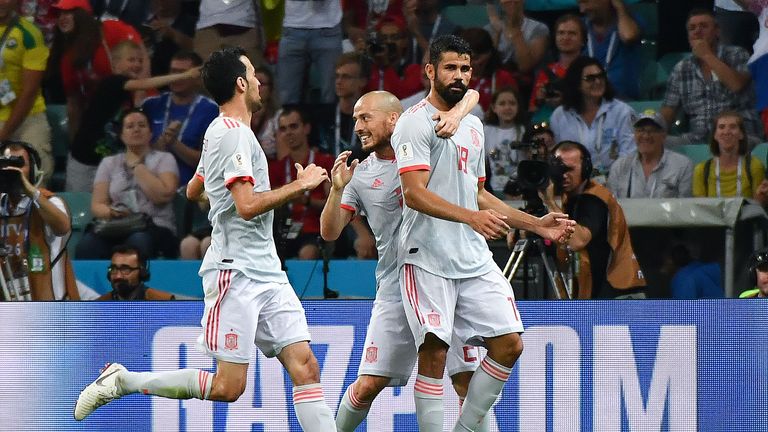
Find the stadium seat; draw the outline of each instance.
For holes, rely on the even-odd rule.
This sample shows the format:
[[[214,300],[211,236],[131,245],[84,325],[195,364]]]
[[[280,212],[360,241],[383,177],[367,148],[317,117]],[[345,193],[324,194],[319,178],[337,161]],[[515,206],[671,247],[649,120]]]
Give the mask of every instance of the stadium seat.
[[[80,239],[83,235],[86,228],[93,218],[91,211],[91,193],[87,192],[58,192],[57,195],[63,199],[67,205],[69,209],[71,217],[72,234],[67,247],[70,253],[74,253],[75,248]]]
[[[461,6],[448,6],[443,11],[443,16],[450,21],[464,28],[483,27],[489,23],[489,21],[485,5],[465,5]]]
[[[710,152],[709,147],[705,142],[700,144],[694,144],[675,146],[672,150],[685,155],[689,157],[695,165],[704,161],[712,157]]]

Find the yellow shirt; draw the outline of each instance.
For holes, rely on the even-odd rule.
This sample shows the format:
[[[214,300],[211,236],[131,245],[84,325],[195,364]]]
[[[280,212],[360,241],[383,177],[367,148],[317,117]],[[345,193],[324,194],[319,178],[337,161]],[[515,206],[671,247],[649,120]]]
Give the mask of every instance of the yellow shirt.
[[[0,121],[8,120],[13,106],[20,96],[23,83],[23,69],[38,71],[45,71],[49,55],[49,50],[45,44],[41,31],[32,23],[26,19],[20,18],[18,22],[10,32],[2,50],[2,65],[0,69],[0,80],[7,79],[16,96],[15,100],[7,105],[0,106]],[[45,111],[45,103],[40,89],[38,89],[30,114],[37,114]],[[7,26],[0,26],[0,36],[5,32]]]
[[[706,189],[704,183],[704,167],[707,161],[697,164],[694,169],[693,180],[693,197],[717,197],[717,179],[715,171],[716,164],[714,158],[709,166],[708,184]],[[742,191],[741,196],[752,199],[755,188],[762,182],[765,177],[765,170],[762,163],[757,158],[753,156],[750,161],[749,168],[751,173],[752,181],[750,182],[746,172],[746,160],[743,161],[741,179]],[[737,196],[737,182],[736,180],[737,168],[725,170],[721,168],[720,173],[720,181],[721,197],[733,197]]]

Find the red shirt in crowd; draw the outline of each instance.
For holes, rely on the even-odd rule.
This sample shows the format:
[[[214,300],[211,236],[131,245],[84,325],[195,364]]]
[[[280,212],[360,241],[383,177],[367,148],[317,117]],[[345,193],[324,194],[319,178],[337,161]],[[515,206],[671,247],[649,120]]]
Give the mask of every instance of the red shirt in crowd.
[[[118,20],[104,20],[102,24],[102,41],[97,47],[91,60],[85,68],[75,69],[72,63],[72,50],[64,52],[60,66],[61,77],[64,90],[67,95],[79,94],[84,95],[87,99],[97,83],[106,76],[112,75],[111,57],[108,52],[117,44],[126,40],[131,40],[141,45],[142,39],[139,33],[130,25]]]
[[[402,79],[394,67],[388,67],[382,71],[378,66],[373,65],[368,83],[363,93],[378,90],[385,90],[395,95],[398,99],[402,99],[424,90],[421,80],[422,73],[422,66],[419,64],[412,64],[405,67],[404,73]]]
[[[536,101],[536,97],[541,89],[549,83],[550,79],[550,75],[543,70],[540,70],[537,75],[533,88],[529,104],[529,112],[537,111],[538,107]],[[547,65],[547,67],[556,77],[563,79],[568,68],[562,66],[558,61]]]
[[[295,166],[295,162],[305,166],[311,163],[323,168],[330,174],[334,163],[334,158],[327,154],[313,150],[311,150],[308,160],[300,161],[293,161],[289,155],[281,159],[269,162],[269,176],[272,189],[276,189],[295,180],[297,172]],[[309,234],[320,234],[320,218],[321,210],[311,207],[303,205],[300,200],[295,200],[291,205],[291,216],[292,220],[301,220],[303,223],[302,233]],[[326,199],[325,184],[321,184],[310,192],[310,199]]]
[[[502,88],[511,86],[512,87],[517,88],[517,82],[510,72],[499,68],[494,74],[493,77],[483,77],[481,78],[473,77],[470,82],[469,87],[479,92],[479,103],[485,113],[491,105],[493,93]]]

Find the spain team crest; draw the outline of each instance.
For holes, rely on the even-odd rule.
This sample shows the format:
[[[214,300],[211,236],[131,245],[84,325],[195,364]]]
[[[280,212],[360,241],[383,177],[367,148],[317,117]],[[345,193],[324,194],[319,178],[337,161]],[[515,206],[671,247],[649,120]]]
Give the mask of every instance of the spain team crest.
[[[433,312],[428,314],[428,318],[429,324],[435,327],[440,327],[440,316],[437,312]]]
[[[374,346],[371,346],[366,349],[365,357],[365,361],[368,363],[375,363],[377,360],[377,356],[378,348]]]
[[[480,137],[479,132],[472,128],[470,128],[471,138],[472,144],[475,149],[480,148]]]
[[[229,350],[236,350],[238,347],[238,335],[233,333],[227,333],[225,336],[225,348]]]

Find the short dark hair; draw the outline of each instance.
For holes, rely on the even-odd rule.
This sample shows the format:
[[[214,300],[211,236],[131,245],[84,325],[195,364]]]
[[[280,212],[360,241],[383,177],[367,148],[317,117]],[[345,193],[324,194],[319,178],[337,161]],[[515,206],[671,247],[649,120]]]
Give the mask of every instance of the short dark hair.
[[[468,42],[459,36],[451,35],[441,35],[433,40],[429,47],[429,63],[436,67],[441,59],[443,53],[448,52],[454,52],[460,55],[466,55],[471,57],[472,51]]]
[[[171,60],[187,60],[191,62],[195,66],[201,66],[203,63],[203,59],[198,54],[193,51],[189,50],[178,50],[171,58]]]
[[[485,123],[491,125],[500,125],[500,120],[497,114],[493,111],[492,107],[497,101],[502,94],[508,93],[513,95],[517,103],[518,107],[517,112],[513,120],[517,124],[525,125],[527,121],[527,104],[522,101],[520,94],[514,86],[505,86],[497,89],[492,95],[491,104],[485,115]]]
[[[235,85],[238,78],[247,79],[245,65],[240,61],[240,57],[246,55],[244,49],[240,47],[229,47],[213,52],[210,56],[208,60],[204,63],[201,74],[205,88],[217,104],[221,105],[231,100],[235,94]]]
[[[581,94],[582,73],[585,68],[589,66],[597,66],[603,74],[606,74],[604,99],[610,101],[614,99],[614,90],[607,77],[607,72],[601,63],[594,58],[585,56],[580,56],[569,66],[563,79],[563,105],[564,109],[573,109],[580,113],[584,107],[584,102],[582,92]]]
[[[717,26],[717,20],[715,15],[713,11],[709,9],[700,7],[695,7],[689,11],[685,21],[686,25],[691,18],[695,16],[706,15],[710,16],[714,20]]]
[[[560,25],[567,22],[576,22],[579,28],[581,33],[582,43],[586,46],[588,35],[588,31],[586,26],[583,20],[580,16],[573,13],[568,13],[558,17],[553,26],[555,33]]]
[[[119,130],[122,131],[124,124],[125,119],[130,115],[136,113],[140,114],[145,117],[146,120],[149,127],[151,127],[151,121],[147,113],[140,108],[136,107],[137,108],[132,108],[127,110],[123,112],[120,118]]]
[[[284,105],[279,115],[279,119],[280,118],[287,116],[293,113],[297,113],[299,116],[303,124],[309,124],[309,117],[305,109],[298,105],[292,104],[288,105]]]
[[[140,267],[146,268],[147,260],[141,251],[137,248],[133,246],[124,243],[115,245],[111,250],[110,261],[115,254],[128,255],[136,255],[139,263]]]
[[[369,79],[370,71],[370,65],[365,56],[357,52],[348,52],[340,55],[337,59],[335,63],[335,70],[347,64],[354,64],[358,65],[360,71],[359,78]]]

